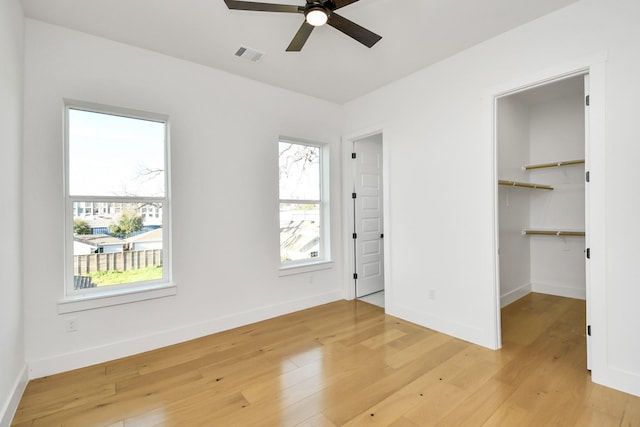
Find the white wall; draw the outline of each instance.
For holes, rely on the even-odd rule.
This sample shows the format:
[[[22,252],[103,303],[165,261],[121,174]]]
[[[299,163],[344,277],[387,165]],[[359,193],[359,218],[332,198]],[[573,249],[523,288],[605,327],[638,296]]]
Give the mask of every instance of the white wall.
[[[26,381],[26,371],[24,347],[24,337],[21,240],[22,224],[22,198],[21,194],[22,152],[21,148],[22,128],[23,89],[24,25],[22,9],[18,0],[0,1],[0,75],[0,139],[3,148],[0,157],[0,224],[4,225],[2,236],[3,243],[0,247],[0,288],[2,292],[0,299],[0,426],[8,425],[15,409]]]
[[[522,229],[585,231],[585,198],[584,165],[574,165],[557,168],[546,168],[523,171],[522,165],[530,164],[551,163],[585,158],[585,111],[582,87],[583,75],[570,79],[500,98],[497,107],[498,176],[503,179],[550,185],[553,191],[501,186],[499,190],[500,270],[501,304],[506,305],[532,291],[568,297],[585,299],[585,238],[578,237],[522,236]]]
[[[585,111],[583,93],[577,93],[530,106],[530,163],[535,164],[585,158]],[[529,236],[531,247],[531,279],[533,291],[575,298],[585,299],[585,239],[581,237],[569,237]],[[531,211],[531,228],[585,231],[585,192],[584,165],[573,165],[564,167],[533,170],[528,173],[531,181],[552,185],[554,190],[532,194]]]
[[[531,257],[530,240],[522,235],[522,229],[530,225],[530,198],[533,190],[527,188],[499,186],[498,211],[499,218],[500,290],[501,306],[505,306],[531,292]],[[528,107],[511,96],[497,100],[496,141],[497,139],[498,178],[509,181],[529,182],[529,177],[522,170],[522,166],[529,163],[530,124]],[[543,193],[547,190],[538,190]]]
[[[640,50],[637,43],[640,38],[640,3],[636,0],[584,0],[490,40],[352,102],[345,106],[346,131],[354,133],[375,127],[383,128],[388,148],[390,205],[385,239],[391,253],[389,286],[394,288],[386,302],[388,312],[487,346],[496,345],[494,246],[494,157],[491,134],[492,111],[486,112],[487,98],[496,87],[561,68],[568,63],[604,52],[608,54],[604,84],[605,98],[592,99],[592,106],[605,103],[606,116],[604,173],[592,180],[592,185],[606,189],[605,213],[600,216],[606,237],[602,246],[592,249],[592,258],[606,259],[603,281],[592,283],[599,293],[598,303],[605,307],[598,318],[596,341],[606,347],[595,351],[600,355],[594,363],[593,380],[640,395],[640,340],[636,339],[640,324],[640,286],[636,285],[640,272],[640,224],[637,217],[640,206],[640,193],[637,189],[636,164],[640,156],[640,126],[638,100],[640,96]],[[437,299],[429,300],[427,290],[436,287]]]
[[[26,42],[24,167],[25,221],[24,239],[25,255],[35,247],[41,255],[38,268],[25,268],[26,330],[26,353],[32,378],[119,357],[341,298],[340,280],[342,275],[340,204],[337,197],[331,207],[334,268],[311,273],[279,277],[278,186],[277,146],[279,134],[331,144],[331,191],[338,195],[340,179],[339,143],[340,107],[329,103],[158,54],[27,19]],[[62,127],[63,97],[170,115],[171,126],[173,275],[178,288],[176,296],[76,313],[78,332],[65,333],[65,315],[57,315],[57,304],[63,295],[63,154]]]

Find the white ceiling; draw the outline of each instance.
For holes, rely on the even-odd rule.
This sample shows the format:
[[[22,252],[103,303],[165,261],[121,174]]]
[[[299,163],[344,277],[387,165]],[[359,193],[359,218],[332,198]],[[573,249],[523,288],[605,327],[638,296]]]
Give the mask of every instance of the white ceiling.
[[[316,28],[300,53],[286,53],[285,49],[302,23],[303,15],[295,14],[229,10],[223,0],[22,0],[26,16],[158,52],[341,104],[351,100],[492,37],[570,4],[578,0],[362,0],[338,10],[339,14],[384,37],[371,50],[329,26]],[[240,46],[253,48],[267,54],[259,63],[253,63],[234,56]],[[264,2],[303,5],[305,0],[266,0]]]
[[[512,95],[516,99],[520,102],[528,106],[533,106],[549,102],[559,98],[564,98],[572,96],[581,97],[584,95],[585,86],[584,79],[584,74],[571,77],[527,89]]]

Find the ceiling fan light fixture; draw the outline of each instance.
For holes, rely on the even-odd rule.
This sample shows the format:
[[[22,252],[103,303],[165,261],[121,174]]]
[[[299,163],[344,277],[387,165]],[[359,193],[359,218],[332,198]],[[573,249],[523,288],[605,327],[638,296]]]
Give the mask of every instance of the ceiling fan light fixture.
[[[327,23],[328,19],[328,11],[322,7],[318,6],[316,7],[312,7],[308,9],[305,13],[305,18],[308,24],[315,26],[321,26]]]
[[[304,21],[286,49],[287,52],[299,52],[305,44],[315,27],[327,24],[369,48],[373,47],[382,37],[338,14],[335,10],[354,3],[359,0],[305,0],[305,5],[266,3],[257,1],[233,0],[223,0],[228,8],[234,10],[239,10],[296,14],[304,14]]]

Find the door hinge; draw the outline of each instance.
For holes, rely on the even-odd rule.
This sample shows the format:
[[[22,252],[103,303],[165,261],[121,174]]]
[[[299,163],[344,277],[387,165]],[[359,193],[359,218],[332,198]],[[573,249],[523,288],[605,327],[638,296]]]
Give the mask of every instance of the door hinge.
[[[352,236],[353,239],[357,239],[357,233],[353,233]]]
[[[586,258],[589,259],[590,259],[590,248],[586,248],[585,252],[586,254]]]
[[[352,199],[356,199],[357,198],[357,194],[355,193],[356,192],[352,193]]]
[[[358,278],[358,274],[356,273],[353,274],[353,279],[357,280]]]
[[[384,234],[382,232],[380,235],[381,240],[382,239],[384,238]]]
[[[587,335],[590,336],[591,336],[591,325],[587,325]]]
[[[591,105],[590,104],[590,95],[587,95],[585,99],[586,105],[587,106]]]
[[[356,159],[357,157],[357,155],[354,151],[352,154],[351,152],[351,157],[352,159]]]
[[[590,171],[586,171],[585,176],[586,181],[587,183],[590,182]]]

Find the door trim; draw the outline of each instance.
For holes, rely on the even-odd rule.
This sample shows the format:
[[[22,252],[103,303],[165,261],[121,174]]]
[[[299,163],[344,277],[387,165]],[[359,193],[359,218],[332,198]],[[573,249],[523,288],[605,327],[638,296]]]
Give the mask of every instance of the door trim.
[[[599,249],[597,257],[592,257],[590,261],[590,275],[587,304],[592,325],[597,325],[598,333],[591,337],[591,354],[592,378],[594,382],[602,383],[602,372],[608,371],[606,350],[607,342],[606,319],[606,246],[605,236],[606,232],[605,185],[606,150],[604,129],[605,123],[605,76],[606,52],[603,52],[527,76],[491,89],[485,95],[485,115],[486,131],[492,147],[493,222],[492,220],[494,253],[493,274],[494,278],[492,319],[494,324],[494,344],[496,349],[501,348],[500,283],[498,247],[499,242],[498,207],[498,158],[496,130],[497,117],[496,112],[496,102],[498,98],[569,77],[586,74],[590,75],[590,92],[591,98],[589,132],[590,146],[585,148],[585,158],[589,160],[588,166],[591,173],[589,205],[584,207],[589,211],[589,222],[585,224],[590,246]]]
[[[354,171],[352,178],[353,192],[358,195],[352,199],[353,209],[353,236],[352,243],[355,260],[353,267],[355,272],[354,279],[355,294],[356,298],[361,298],[384,290],[384,236],[383,211],[384,201],[382,195],[384,188],[379,186],[374,195],[379,196],[377,207],[377,229],[375,233],[365,230],[365,222],[371,219],[371,214],[365,207],[365,199],[372,194],[373,189],[367,186],[362,179],[364,175],[370,173],[371,165],[370,161],[363,163],[365,159],[360,157],[374,153],[380,156],[375,169],[378,177],[378,185],[383,186],[382,153],[382,132],[353,141],[353,151],[356,155],[356,159],[352,159],[352,166]],[[367,275],[372,272],[366,267],[370,265],[371,258],[376,258],[379,268],[378,274],[373,276]],[[375,241],[381,253],[375,255],[366,253],[365,248]]]
[[[344,240],[343,249],[343,255],[345,270],[343,276],[343,292],[346,300],[355,300],[355,287],[352,270],[355,264],[353,240],[352,241],[354,210],[352,197],[353,177],[354,170],[351,158],[355,141],[377,134],[382,134],[383,173],[383,227],[385,234],[383,241],[384,258],[385,308],[390,300],[391,290],[389,252],[390,237],[389,216],[389,184],[388,150],[387,137],[383,128],[378,126],[345,135],[342,139],[342,156],[343,166],[342,170],[343,202],[343,217],[342,224]]]

